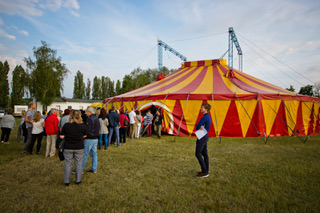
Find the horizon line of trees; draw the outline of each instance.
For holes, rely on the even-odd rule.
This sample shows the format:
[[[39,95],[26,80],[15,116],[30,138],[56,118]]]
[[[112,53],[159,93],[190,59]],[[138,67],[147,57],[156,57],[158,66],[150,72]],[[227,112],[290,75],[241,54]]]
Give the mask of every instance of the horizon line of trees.
[[[0,109],[9,108],[15,105],[25,104],[34,98],[38,99],[43,105],[50,105],[57,97],[61,97],[64,88],[63,81],[69,72],[65,64],[61,63],[61,57],[57,57],[57,51],[51,48],[47,42],[41,41],[41,47],[33,47],[33,53],[34,59],[30,57],[23,59],[26,64],[26,70],[20,64],[15,67],[12,73],[11,90],[13,91],[9,94],[10,90],[8,76],[10,69],[8,62],[4,62],[0,61]],[[116,83],[107,76],[95,76],[92,81],[88,77],[85,85],[83,74],[78,70],[74,78],[74,83],[73,98],[78,99],[87,99],[100,100],[127,92],[139,88],[156,80],[158,73],[157,68],[143,70],[139,66],[129,74],[124,76],[122,82],[118,79]],[[320,97],[320,81],[314,84],[301,87],[299,93],[304,95]],[[163,73],[165,76],[176,70],[163,67]],[[295,93],[295,88],[291,85],[286,89]],[[26,101],[25,95],[29,100]]]

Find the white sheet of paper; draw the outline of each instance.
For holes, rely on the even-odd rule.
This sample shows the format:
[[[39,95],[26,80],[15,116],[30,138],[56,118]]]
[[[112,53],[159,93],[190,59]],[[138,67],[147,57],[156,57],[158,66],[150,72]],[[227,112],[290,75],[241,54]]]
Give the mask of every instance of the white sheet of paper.
[[[207,134],[207,131],[204,127],[202,130],[200,129],[194,133],[196,134],[196,135],[199,140]]]

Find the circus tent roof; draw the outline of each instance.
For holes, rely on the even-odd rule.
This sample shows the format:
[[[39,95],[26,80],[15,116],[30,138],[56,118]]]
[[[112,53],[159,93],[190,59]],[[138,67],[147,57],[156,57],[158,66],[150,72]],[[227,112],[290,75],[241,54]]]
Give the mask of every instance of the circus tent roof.
[[[128,92],[117,96],[105,99],[103,103],[119,101],[141,100],[160,99],[158,98],[168,99],[198,99],[209,100],[213,99],[218,100],[234,100],[238,98],[243,100],[248,99],[254,99],[259,96],[265,99],[279,99],[279,96],[284,99],[312,99],[311,97],[300,95],[289,91],[234,69],[233,70],[229,70],[225,59],[217,60],[207,60],[187,62],[184,63],[181,68],[167,76],[162,80],[153,82],[140,88]]]

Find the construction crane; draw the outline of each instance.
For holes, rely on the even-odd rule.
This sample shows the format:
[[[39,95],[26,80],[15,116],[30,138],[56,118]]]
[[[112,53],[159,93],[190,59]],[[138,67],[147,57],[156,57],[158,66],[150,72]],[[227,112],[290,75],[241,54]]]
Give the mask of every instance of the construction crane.
[[[162,48],[169,51],[180,58],[183,62],[187,61],[187,58],[177,51],[171,47],[170,46],[159,39],[158,40],[158,74],[160,75],[162,73],[163,69],[163,52]]]
[[[228,52],[228,65],[230,70],[233,69],[233,43],[236,47],[238,52],[239,58],[239,71],[243,72],[243,56],[241,48],[238,41],[235,33],[233,29],[233,27],[229,27],[229,35]]]

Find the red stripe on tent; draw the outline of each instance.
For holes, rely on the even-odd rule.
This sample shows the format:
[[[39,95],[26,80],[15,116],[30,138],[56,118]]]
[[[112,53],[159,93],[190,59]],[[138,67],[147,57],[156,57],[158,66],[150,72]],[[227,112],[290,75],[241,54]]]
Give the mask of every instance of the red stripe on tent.
[[[264,120],[262,115],[261,117],[259,106],[259,102],[256,106],[254,113],[251,119],[252,121],[249,126],[248,130],[245,137],[263,137],[265,133],[264,129],[265,125]]]
[[[217,66],[213,66],[213,88],[211,92],[213,91],[214,94],[223,94],[225,95],[229,94],[233,96],[234,96],[234,92],[233,92],[226,86],[218,69]],[[208,89],[210,89],[209,87]]]
[[[236,77],[232,78],[229,78],[235,85],[242,89],[246,91],[255,93],[270,94],[275,94],[273,93],[268,91],[262,90],[259,89],[249,85],[240,80]]]
[[[202,82],[207,72],[208,67],[204,67],[197,77],[189,84],[183,88],[173,93],[176,93],[174,94],[184,93],[188,94],[189,92],[191,93],[197,89]]]
[[[143,93],[140,90],[138,95],[143,95],[159,93],[167,90],[181,82],[185,80],[189,77],[198,70],[197,69],[196,67],[195,69],[191,71],[181,78],[177,79],[177,80],[172,82],[168,84],[164,84],[164,86],[158,89],[150,90],[150,88],[146,89],[149,90]]]
[[[286,124],[287,124],[286,117],[285,107],[282,101],[281,103],[278,110],[277,115],[273,124],[273,126],[270,132],[270,136],[288,136],[288,128]]]
[[[222,65],[219,66],[219,67],[224,74],[226,74],[229,70]]]
[[[305,135],[305,129],[303,124],[302,109],[302,102],[299,102],[299,108],[298,106],[297,116],[296,125],[294,129],[294,131],[295,131],[297,135],[301,135],[301,136]]]
[[[180,101],[178,100],[177,100],[174,107],[172,111],[173,119],[174,122],[173,135],[175,135],[177,134],[180,123],[183,113],[183,112]],[[183,118],[180,128],[179,132],[179,136],[189,136],[187,127],[185,119]]]
[[[314,127],[314,105],[313,103],[311,111],[310,116],[308,127],[308,135],[312,135],[314,132],[313,133]]]
[[[205,61],[203,60],[204,61],[199,61],[197,62],[197,66],[205,66]]]
[[[239,71],[235,70],[232,71],[234,71],[239,75],[243,77],[249,81],[250,81],[256,84],[272,90],[276,90],[276,91],[280,90],[283,92],[281,93],[296,94],[289,91],[275,86],[271,86],[269,85],[258,81],[253,78],[249,78],[251,77]]]
[[[320,106],[318,109],[318,113],[317,118],[315,132],[317,134],[319,134],[320,130]]]
[[[235,101],[231,101],[226,117],[221,130],[220,135],[220,136],[233,137],[242,137],[241,123],[240,122],[238,113]]]

